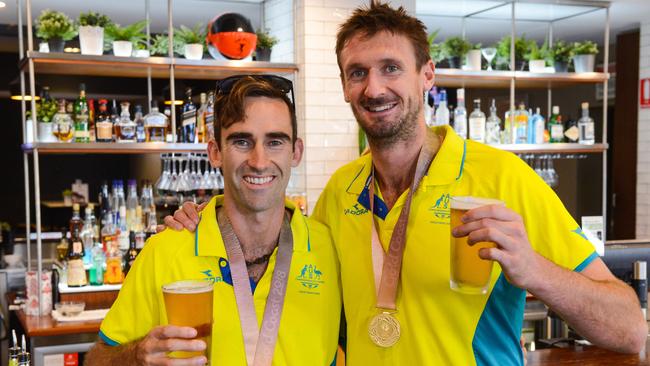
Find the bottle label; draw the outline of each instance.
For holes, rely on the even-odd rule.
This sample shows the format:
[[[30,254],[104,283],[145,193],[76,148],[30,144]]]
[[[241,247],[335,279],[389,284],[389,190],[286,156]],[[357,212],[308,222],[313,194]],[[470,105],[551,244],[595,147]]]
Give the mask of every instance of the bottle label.
[[[121,283],[123,278],[122,265],[122,259],[118,256],[114,256],[116,257],[111,257],[107,258],[106,263],[106,271],[104,277],[104,282],[110,284],[117,284]]]
[[[82,247],[82,242],[76,241],[72,243],[72,249],[74,254],[81,254],[83,246]]]
[[[574,142],[578,141],[579,137],[579,131],[577,127],[576,126],[572,126],[564,132],[564,134],[570,142]]]
[[[113,126],[111,122],[107,121],[103,122],[97,122],[96,126],[97,132],[97,139],[106,141],[108,140],[112,140],[112,138]]]
[[[83,286],[87,284],[85,271],[82,259],[73,259],[68,261],[67,272],[67,282],[68,286]]]
[[[563,138],[563,126],[559,124],[555,124],[551,125],[551,139],[554,140],[562,140]]]
[[[474,118],[470,117],[469,122],[470,126],[470,130],[469,132],[471,141],[472,140],[481,142],[485,142],[485,137],[486,119],[483,117]]]
[[[196,123],[196,110],[192,110],[190,111],[184,112],[182,118],[182,126],[184,127]]]

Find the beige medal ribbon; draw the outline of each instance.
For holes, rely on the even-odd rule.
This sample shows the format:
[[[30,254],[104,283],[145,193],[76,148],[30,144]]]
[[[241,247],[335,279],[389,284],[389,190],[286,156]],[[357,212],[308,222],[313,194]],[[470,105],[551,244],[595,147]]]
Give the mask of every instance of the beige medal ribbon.
[[[369,324],[369,334],[372,341],[377,345],[383,347],[390,347],[398,341],[400,336],[400,323],[390,314],[396,312],[396,304],[397,288],[399,281],[406,238],[406,231],[412,198],[422,179],[428,170],[435,152],[437,139],[433,131],[427,129],[427,136],[418,157],[414,178],[397,222],[394,228],[390,241],[388,252],[384,252],[377,230],[374,215],[374,166],[369,181],[369,196],[372,225],[372,239],[371,243],[373,268],[377,298],[377,307],[381,313],[372,318]]]
[[[233,285],[245,346],[247,365],[252,366],[271,366],[283,308],[290,268],[293,248],[293,238],[290,223],[289,214],[285,215],[280,232],[276,262],[272,278],[270,291],[266,303],[261,329],[259,329],[254,305],[254,301],[248,273],[240,243],[224,210],[220,209],[217,214],[219,226],[230,264]]]

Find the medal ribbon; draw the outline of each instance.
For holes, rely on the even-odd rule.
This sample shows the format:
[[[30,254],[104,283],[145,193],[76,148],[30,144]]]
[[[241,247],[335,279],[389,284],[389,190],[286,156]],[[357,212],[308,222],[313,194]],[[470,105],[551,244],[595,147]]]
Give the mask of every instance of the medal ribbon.
[[[220,209],[218,213],[218,223],[230,264],[234,292],[243,334],[247,365],[252,366],[271,366],[285,298],[293,248],[293,238],[288,214],[285,214],[280,232],[276,262],[272,278],[270,291],[266,303],[261,329],[259,329],[254,305],[254,301],[248,273],[240,243],[224,210]]]
[[[436,136],[433,131],[427,128],[427,137],[420,151],[413,180],[405,202],[393,231],[387,254],[384,250],[380,241],[374,217],[374,167],[373,167],[369,184],[369,195],[372,224],[372,254],[373,268],[377,298],[377,308],[381,309],[396,310],[396,304],[397,288],[401,271],[402,261],[406,238],[406,231],[412,198],[426,172],[431,164],[437,144]]]

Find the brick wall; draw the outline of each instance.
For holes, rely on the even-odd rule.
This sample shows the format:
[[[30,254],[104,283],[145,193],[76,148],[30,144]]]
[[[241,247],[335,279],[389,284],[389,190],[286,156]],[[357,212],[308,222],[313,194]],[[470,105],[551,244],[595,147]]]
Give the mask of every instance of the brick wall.
[[[637,189],[637,202],[636,237],[640,239],[646,238],[650,238],[650,109],[643,109],[639,108],[638,135]],[[639,78],[650,78],[650,20],[641,24]]]
[[[278,42],[273,48],[271,56],[271,62],[281,62],[294,63],[294,29],[293,4],[293,0],[268,0],[264,2],[264,22],[263,27],[269,30],[271,35],[278,38]]]

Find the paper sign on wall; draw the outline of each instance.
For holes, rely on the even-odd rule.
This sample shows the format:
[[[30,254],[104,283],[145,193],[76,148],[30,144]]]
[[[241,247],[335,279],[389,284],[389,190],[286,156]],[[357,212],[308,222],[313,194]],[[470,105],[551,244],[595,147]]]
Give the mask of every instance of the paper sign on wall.
[[[604,256],[604,243],[603,232],[604,227],[603,216],[583,216],[581,220],[582,225],[581,226],[583,232],[587,238],[594,246],[599,256]]]

